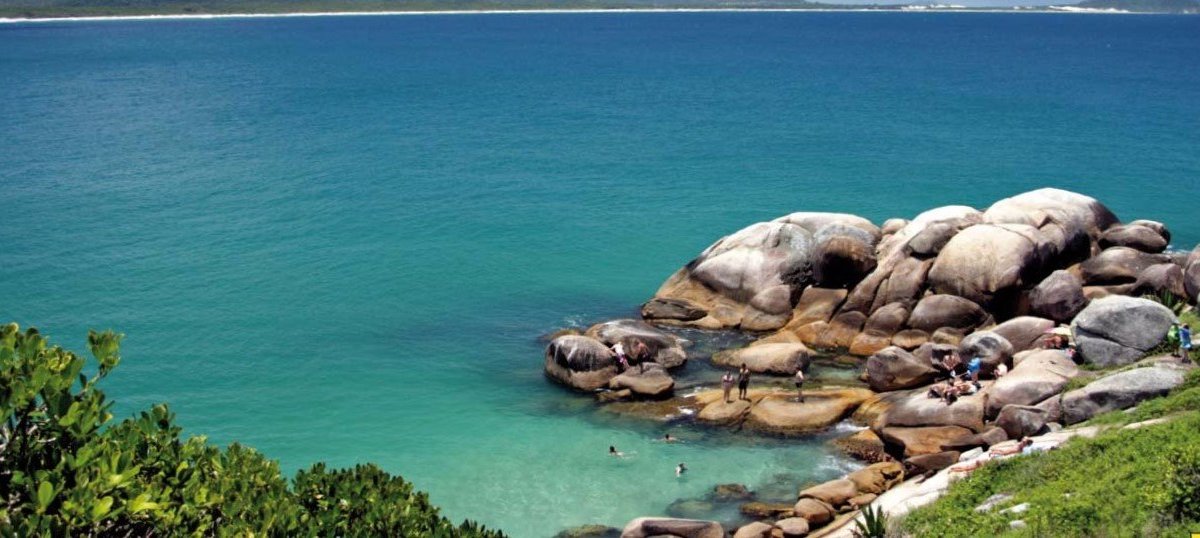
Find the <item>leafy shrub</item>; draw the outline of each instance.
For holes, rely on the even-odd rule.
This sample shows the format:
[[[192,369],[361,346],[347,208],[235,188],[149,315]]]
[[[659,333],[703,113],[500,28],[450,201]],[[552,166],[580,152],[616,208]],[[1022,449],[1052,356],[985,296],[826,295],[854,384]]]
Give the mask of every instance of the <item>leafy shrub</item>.
[[[15,323],[0,327],[0,535],[39,536],[105,535],[110,536],[186,535],[201,536],[456,536],[490,538],[504,536],[470,522],[454,526],[412,485],[369,464],[330,472],[321,463],[297,474],[294,487],[283,477],[276,462],[236,443],[223,450],[208,444],[203,436],[180,439],[182,431],[166,405],[158,405],[134,418],[110,426],[112,404],[97,386],[119,363],[120,334],[89,332],[88,347],[97,364],[92,376],[84,374],[86,359],[49,343],[34,328],[21,332]]]
[[[855,521],[855,528],[853,533],[856,538],[885,538],[888,534],[888,517],[880,508],[869,506],[862,511],[862,519]]]

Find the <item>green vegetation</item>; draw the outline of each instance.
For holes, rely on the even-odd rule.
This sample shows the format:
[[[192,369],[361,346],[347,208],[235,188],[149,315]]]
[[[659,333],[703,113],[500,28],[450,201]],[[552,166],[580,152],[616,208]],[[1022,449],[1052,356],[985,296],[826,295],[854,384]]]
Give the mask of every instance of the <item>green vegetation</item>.
[[[440,515],[424,493],[370,464],[331,472],[321,463],[298,473],[292,485],[282,476],[276,462],[236,443],[223,450],[208,444],[204,437],[181,438],[182,431],[165,405],[158,405],[134,418],[110,426],[112,403],[97,386],[119,363],[120,334],[90,332],[87,343],[96,364],[87,367],[85,358],[50,344],[35,328],[21,332],[15,323],[0,327],[0,514],[0,536],[147,536],[151,535],[192,536],[415,536],[500,538],[504,535],[469,522],[456,526]]]
[[[881,508],[869,506],[862,511],[862,516],[861,520],[856,520],[853,533],[856,538],[884,538],[888,536],[889,528],[889,517],[883,512]]]
[[[1128,430],[1112,428],[1091,439],[1075,439],[1057,450],[1014,458],[987,465],[951,487],[947,495],[931,505],[911,513],[901,524],[904,530],[914,536],[1185,536],[1200,529],[1200,448],[1196,432],[1200,430],[1200,370],[1192,370],[1185,383],[1164,397],[1144,402],[1131,412],[1117,411],[1094,418],[1092,423],[1116,425],[1163,417],[1173,417],[1170,422]],[[973,509],[994,494],[1010,494],[1014,496],[999,507],[983,514]],[[1003,508],[1028,502],[1028,510],[1020,514],[999,513]],[[1011,528],[1009,522],[1020,519],[1027,525],[1022,528]]]

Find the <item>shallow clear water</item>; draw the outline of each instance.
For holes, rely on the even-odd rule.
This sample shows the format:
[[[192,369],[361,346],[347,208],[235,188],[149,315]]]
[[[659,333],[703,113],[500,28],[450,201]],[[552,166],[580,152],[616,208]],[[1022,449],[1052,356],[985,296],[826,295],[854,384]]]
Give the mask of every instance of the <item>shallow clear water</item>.
[[[258,447],[291,470],[321,459],[340,465],[372,460],[418,483],[454,518],[472,517],[520,536],[548,536],[569,525],[596,522],[618,525],[729,481],[778,492],[840,473],[846,464],[816,440],[782,441],[675,428],[686,444],[666,446],[651,440],[671,427],[610,416],[542,379],[540,335],[563,326],[632,314],[665,277],[718,237],[749,223],[797,210],[846,210],[878,220],[952,202],[983,206],[1000,197],[1049,184],[1097,195],[1124,218],[1155,218],[1172,226],[1175,246],[1191,248],[1200,238],[1194,212],[1200,164],[1200,17],[859,13],[709,13],[379,17],[0,25],[0,317],[40,326],[59,341],[80,349],[87,327],[126,332],[125,361],[108,385],[123,414],[166,400],[190,431]],[[603,455],[610,444],[637,455],[621,462]],[[678,481],[671,470],[684,460],[693,471]]]

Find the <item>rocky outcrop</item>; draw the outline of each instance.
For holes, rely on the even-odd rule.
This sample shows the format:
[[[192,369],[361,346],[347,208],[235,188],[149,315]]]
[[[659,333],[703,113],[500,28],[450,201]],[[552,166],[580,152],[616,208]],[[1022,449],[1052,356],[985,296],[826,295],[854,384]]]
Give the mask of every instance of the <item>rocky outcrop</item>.
[[[739,368],[744,364],[751,372],[775,375],[794,375],[797,370],[806,370],[810,362],[810,350],[802,343],[766,343],[739,349],[722,351],[713,355],[712,360],[715,365],[731,368]]]
[[[1111,296],[1093,301],[1073,320],[1072,329],[1079,352],[1085,361],[1103,367],[1128,364],[1140,358],[1162,341],[1171,324],[1176,320],[1171,311],[1159,303],[1145,299],[1120,296]]]
[[[1133,286],[1132,295],[1154,295],[1169,294],[1182,299],[1187,296],[1185,286],[1185,274],[1183,268],[1174,263],[1163,263],[1153,265],[1143,270],[1139,275]]]
[[[891,391],[916,387],[927,384],[935,379],[939,372],[932,365],[930,360],[919,358],[913,354],[901,348],[892,346],[884,349],[874,354],[867,360],[866,369],[867,381],[871,389],[878,392]]]
[[[547,346],[545,354],[544,372],[550,378],[569,387],[585,391],[590,391],[606,386],[611,379],[617,375],[617,361],[611,350],[601,342],[589,337],[577,335],[564,335],[556,338]]]
[[[1085,286],[1112,286],[1127,285],[1135,283],[1142,272],[1150,266],[1165,263],[1171,263],[1170,257],[1165,255],[1145,253],[1131,248],[1118,246],[1106,249],[1095,256],[1088,259],[1079,265],[1079,271]]]
[[[662,518],[650,518],[645,517],[632,520],[623,529],[621,538],[677,537],[684,538],[724,538],[725,534],[724,530],[719,523],[710,521]]]
[[[650,360],[668,368],[675,368],[684,364],[687,359],[685,347],[691,343],[684,339],[668,333],[639,320],[622,319],[595,324],[587,330],[585,335],[595,339],[610,347],[622,341],[628,342],[633,339],[643,342],[650,353]]]
[[[1056,406],[1063,424],[1073,424],[1084,421],[1104,412],[1129,408],[1146,399],[1165,395],[1173,388],[1182,383],[1188,368],[1169,364],[1157,364],[1152,366],[1133,368],[1105,376],[1081,388],[1068,392],[1051,405],[1039,406],[1050,411],[1052,419]]]
[[[1079,278],[1070,272],[1063,270],[1059,270],[1052,273],[1031,290],[1029,294],[1029,304],[1031,312],[1037,315],[1062,323],[1068,322],[1086,306],[1088,301],[1083,292],[1083,283]]]
[[[880,423],[886,426],[918,427],[923,426],[957,426],[975,432],[984,430],[984,406],[988,384],[984,383],[984,390],[975,394],[959,397],[953,404],[948,404],[941,399],[928,397],[923,391],[914,391],[897,400],[881,417]]]
[[[900,483],[904,476],[903,466],[896,462],[883,462],[871,465],[848,474],[845,478],[854,483],[859,494],[879,494],[891,488]]]
[[[989,390],[989,397],[986,410],[987,416],[995,417],[1004,406],[1012,404],[1019,405],[1033,405],[1058,394],[1068,385],[1069,381],[1079,375],[1079,370],[1072,360],[1068,358],[1064,352],[1059,350],[1039,350],[1032,352],[1003,377],[995,381]]]
[[[815,527],[824,525],[833,519],[837,513],[834,507],[827,503],[818,499],[805,497],[800,499],[793,507],[793,512],[796,517],[801,517],[809,522],[810,527]]]
[[[874,263],[873,246],[879,235],[879,230],[867,220],[852,215],[825,213],[795,213],[772,221],[754,224],[717,241],[664,283],[655,295],[652,308],[643,308],[643,314],[656,321],[707,328],[740,328],[748,330],[771,330],[780,328],[789,321],[795,301],[806,286],[815,283],[824,283],[829,287],[842,287],[854,274],[868,270]],[[660,318],[652,317],[665,310],[679,310],[688,312],[687,320],[669,311],[670,317]],[[674,309],[660,308],[671,304],[685,306]],[[695,318],[696,311],[704,311],[705,317]]]

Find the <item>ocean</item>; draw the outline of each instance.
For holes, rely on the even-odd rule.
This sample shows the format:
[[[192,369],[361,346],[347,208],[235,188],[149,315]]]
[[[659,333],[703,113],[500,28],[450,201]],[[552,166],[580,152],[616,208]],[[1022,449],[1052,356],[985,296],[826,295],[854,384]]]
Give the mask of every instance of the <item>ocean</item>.
[[[620,526],[633,517],[692,509],[714,484],[736,482],[784,499],[803,483],[835,477],[854,466],[820,438],[783,440],[622,417],[549,383],[542,375],[542,334],[633,314],[665,278],[716,239],[751,223],[802,210],[851,212],[879,221],[948,203],[985,207],[996,199],[1047,185],[1095,195],[1125,220],[1148,217],[1169,225],[1175,249],[1200,243],[1196,204],[1200,178],[1200,17],[841,12],[837,13],[658,13],[522,14],[19,23],[0,26],[0,319],[38,326],[58,342],[82,352],[89,327],[125,332],[122,366],[105,382],[119,418],[167,401],[189,433],[252,446],[279,460],[288,474],[321,459],[339,467],[370,460],[412,481],[453,519],[472,518],[517,537],[548,537],[569,526],[592,523]],[[605,456],[609,444],[633,455],[621,461]],[[681,445],[655,442],[665,431],[684,439]],[[681,460],[692,470],[680,480],[672,470]]]

